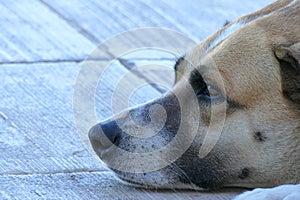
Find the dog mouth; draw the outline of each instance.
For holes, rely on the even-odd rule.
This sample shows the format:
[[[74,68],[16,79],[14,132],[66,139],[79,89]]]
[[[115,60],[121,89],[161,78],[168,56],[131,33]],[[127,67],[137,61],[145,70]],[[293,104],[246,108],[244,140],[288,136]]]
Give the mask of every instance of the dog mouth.
[[[148,184],[142,181],[141,182],[139,181],[124,177],[116,174],[116,177],[120,183],[128,186],[141,189],[152,190],[186,190],[203,191],[207,191],[207,189],[202,188],[192,183],[188,184],[180,182],[176,183],[170,183],[165,185],[150,183],[152,184]]]
[[[135,180],[132,178],[125,177],[119,174],[115,174],[115,178],[122,184],[126,186],[132,187],[140,189],[153,190],[189,190],[203,192],[212,192],[216,191],[217,188],[204,188],[197,185],[191,182],[187,183],[179,182],[174,182],[166,185],[162,185],[154,184],[155,183],[148,184],[142,181]],[[237,190],[242,189],[249,189],[254,188],[253,184],[237,183],[239,184],[227,184],[223,185],[220,189],[219,187],[218,190],[237,189]]]
[[[148,189],[155,188],[154,186],[150,187],[152,186],[145,184],[141,182],[136,181],[128,178],[124,178],[123,176],[117,175],[115,176],[122,184],[127,185],[132,187],[143,188]]]
[[[120,182],[120,183],[131,187],[135,187],[143,189],[147,189],[152,190],[152,189],[159,190],[184,190],[207,191],[212,191],[216,188],[205,187],[205,185],[200,185],[196,182],[194,182],[190,176],[177,165],[174,163],[160,170],[144,173],[133,173],[120,171],[115,169],[111,169],[115,176]]]

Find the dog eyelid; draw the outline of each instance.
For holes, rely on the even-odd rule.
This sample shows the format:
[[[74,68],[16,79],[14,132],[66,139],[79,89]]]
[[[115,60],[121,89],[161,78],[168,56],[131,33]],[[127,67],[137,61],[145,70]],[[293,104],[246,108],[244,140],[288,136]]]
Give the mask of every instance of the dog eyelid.
[[[219,89],[218,89],[210,84],[207,84],[207,86],[210,96],[216,96],[220,95],[220,93]]]
[[[207,87],[209,92],[210,100],[220,102],[226,100],[226,99],[223,94],[219,88],[211,84],[207,83]]]
[[[177,71],[178,69],[178,67],[184,59],[184,56],[181,57],[176,60],[176,62],[174,66],[174,70]]]

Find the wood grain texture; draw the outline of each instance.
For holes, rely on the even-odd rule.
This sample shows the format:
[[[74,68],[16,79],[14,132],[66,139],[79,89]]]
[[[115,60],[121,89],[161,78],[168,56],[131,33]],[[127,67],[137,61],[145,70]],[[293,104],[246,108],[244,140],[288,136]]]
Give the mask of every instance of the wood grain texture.
[[[66,60],[82,60],[95,48],[94,44],[70,26],[58,16],[37,0],[19,1],[5,1],[0,1],[0,63],[11,62],[26,62],[47,61],[51,60],[55,61]]]
[[[0,66],[0,74],[5,74],[5,76],[0,76],[1,85],[0,86],[0,147],[1,151],[0,156],[0,174],[25,174],[48,173],[59,173],[75,171],[86,171],[105,170],[95,159],[94,160],[85,149],[78,135],[73,120],[72,103],[73,85],[79,69],[79,64],[72,63],[32,64],[9,64]]]
[[[56,199],[60,198],[67,199],[166,199],[172,198],[189,199],[197,198],[206,199],[230,199],[240,190],[219,192],[214,194],[189,191],[155,191],[139,189],[122,185],[95,159],[85,149],[78,135],[73,121],[72,102],[74,87],[84,63],[72,63],[9,64],[0,66],[0,73],[7,76],[1,76],[0,95],[1,128],[0,141],[1,156],[0,165],[0,199]],[[126,74],[130,74],[130,79],[122,83],[123,92],[140,81],[140,78],[131,73],[117,61],[108,66],[105,61],[93,61],[92,65],[89,65],[90,72],[84,75],[90,76],[100,69],[105,67],[104,73],[99,78],[96,93],[97,114],[100,119],[107,116],[111,109],[110,100],[119,82]],[[130,101],[134,104],[161,94],[153,88],[149,87],[136,94]],[[148,62],[139,60],[134,64],[138,66]],[[123,94],[118,94],[120,99]]]
[[[168,2],[170,1],[128,1],[122,0],[114,1],[104,0],[100,1],[94,0],[87,1],[83,0],[66,1],[54,0],[42,0],[45,4],[51,8],[71,24],[75,28],[93,41],[99,44],[107,41],[107,40],[120,34],[134,29],[150,27],[166,28],[180,33],[198,43],[222,27],[227,20],[234,20],[242,15],[252,12],[273,0],[266,0],[258,2],[253,2],[247,6],[243,3],[232,0],[228,1],[202,1],[200,2],[195,0],[186,2],[176,1]],[[157,33],[146,35],[134,35],[125,37],[117,43],[120,46],[132,47],[145,45],[149,41],[157,41],[166,47],[179,40],[175,37],[162,37]],[[192,45],[182,43],[187,51]],[[109,49],[110,53],[116,56],[114,50]],[[109,44],[106,48],[110,48]],[[148,58],[146,54],[144,58]]]
[[[0,0],[0,174],[0,199],[168,199],[230,199],[242,190],[228,190],[217,193],[207,193],[191,191],[152,191],[128,187],[120,184],[100,161],[91,156],[86,133],[91,125],[110,116],[125,106],[133,106],[162,95],[172,84],[174,80],[172,67],[176,59],[194,44],[193,41],[200,41],[221,27],[226,20],[233,20],[239,16],[253,11],[273,0],[238,2],[234,0],[190,1],[147,0],[143,1],[77,0],[68,1],[54,0],[40,0],[12,1]],[[150,31],[128,34],[121,34],[130,30],[145,27],[167,28],[182,34],[182,38],[187,38],[192,40],[182,40],[177,37]],[[76,109],[75,102],[92,107],[96,114],[94,122],[85,109]],[[91,67],[82,73],[82,67],[88,64],[80,62],[90,56]],[[142,48],[158,46],[175,51],[169,52]],[[94,100],[87,102],[84,98],[91,91]],[[91,51],[100,44],[99,48],[90,55]],[[96,86],[93,90],[89,90],[91,84]],[[112,58],[119,58],[111,63]],[[137,87],[142,84],[147,84],[143,87]],[[75,99],[76,94],[81,97]],[[115,112],[111,109],[115,105]],[[151,82],[160,83],[155,85]]]
[[[86,172],[82,173],[66,173],[26,175],[14,176],[15,175],[0,176],[1,187],[0,192],[0,198],[3,199],[49,199],[66,199],[85,200],[96,199],[123,200],[158,199],[166,200],[171,199],[185,199],[190,200],[194,199],[213,200],[211,199],[220,200],[228,200],[233,198],[239,190],[224,190],[219,192],[213,193],[190,191],[151,190],[147,190],[130,187],[120,184],[113,176],[111,172],[94,172],[90,173]]]
[[[117,61],[113,63],[102,61],[91,61],[92,64],[88,63],[77,63],[73,62],[63,63],[15,64],[0,65],[0,74],[6,74],[0,77],[0,123],[1,128],[0,141],[1,156],[0,165],[0,174],[13,173],[33,173],[57,171],[74,170],[70,162],[60,162],[64,159],[74,160],[74,165],[81,169],[88,169],[88,165],[84,164],[80,167],[79,161],[86,157],[90,156],[83,145],[78,133],[84,134],[86,138],[88,129],[97,122],[86,118],[89,114],[87,110],[81,110],[80,116],[77,115],[76,104],[72,103],[78,101],[83,103],[83,106],[91,104],[96,111],[97,121],[102,120],[112,115],[112,98],[122,99],[123,101],[116,101],[116,107],[121,103],[126,106],[141,103],[158,96],[162,94],[150,86],[142,89],[132,97],[127,95],[132,93],[131,89],[136,89],[139,83],[147,84],[147,82],[128,70]],[[90,84],[95,84],[94,96],[91,102],[85,100],[86,92],[89,91]],[[92,162],[90,157],[91,170],[100,169],[95,167],[95,163]],[[92,76],[99,72],[104,72],[97,77],[93,81]],[[77,128],[82,125],[86,128],[81,132]],[[87,68],[86,74],[82,73],[82,69],[86,66]],[[124,95],[130,97],[127,101]],[[123,78],[128,75],[128,79]],[[74,124],[74,120],[79,124]]]

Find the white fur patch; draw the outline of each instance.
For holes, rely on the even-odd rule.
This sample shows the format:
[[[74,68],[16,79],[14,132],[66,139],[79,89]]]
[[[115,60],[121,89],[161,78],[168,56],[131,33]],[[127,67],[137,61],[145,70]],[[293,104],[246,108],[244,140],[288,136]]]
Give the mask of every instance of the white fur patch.
[[[209,51],[212,49],[227,38],[235,32],[242,27],[246,25],[246,23],[237,23],[233,24],[222,32],[220,34],[209,46],[206,51],[208,52]]]
[[[300,198],[300,184],[296,185],[282,185],[274,188],[266,189],[254,189],[253,191],[249,191],[242,194],[235,198],[234,200],[281,200],[299,200]]]

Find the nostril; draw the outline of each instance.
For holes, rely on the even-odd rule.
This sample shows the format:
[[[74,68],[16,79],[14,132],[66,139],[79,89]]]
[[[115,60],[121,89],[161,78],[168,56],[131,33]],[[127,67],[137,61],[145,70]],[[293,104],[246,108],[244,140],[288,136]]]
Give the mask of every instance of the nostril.
[[[117,121],[109,121],[111,122],[101,123],[100,124],[101,128],[105,135],[110,141],[111,143],[115,144],[117,143],[120,136],[121,136],[122,130],[121,130],[116,122]]]
[[[107,149],[114,144],[116,145],[116,143],[117,143],[122,131],[121,130],[117,125],[118,124],[114,121],[110,121],[112,122],[107,122],[98,124],[92,127],[89,132],[89,138],[94,149],[97,150],[103,150]]]

